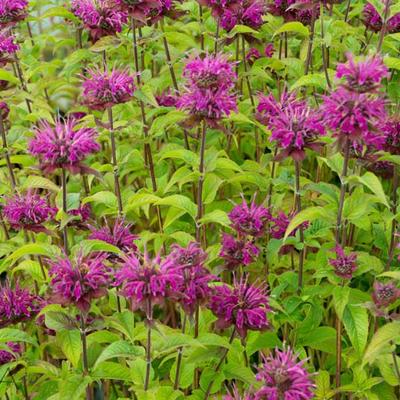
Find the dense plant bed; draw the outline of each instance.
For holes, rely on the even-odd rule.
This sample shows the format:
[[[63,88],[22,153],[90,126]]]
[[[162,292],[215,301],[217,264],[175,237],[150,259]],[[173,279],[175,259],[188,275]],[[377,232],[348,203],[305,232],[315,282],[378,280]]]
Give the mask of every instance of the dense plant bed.
[[[148,0],[35,0],[0,0],[0,130],[2,142],[0,173],[0,398],[10,400],[136,399],[141,400],[275,400],[342,399],[395,400],[400,398],[400,362],[398,198],[400,151],[400,2],[387,0],[204,0],[194,1]]]

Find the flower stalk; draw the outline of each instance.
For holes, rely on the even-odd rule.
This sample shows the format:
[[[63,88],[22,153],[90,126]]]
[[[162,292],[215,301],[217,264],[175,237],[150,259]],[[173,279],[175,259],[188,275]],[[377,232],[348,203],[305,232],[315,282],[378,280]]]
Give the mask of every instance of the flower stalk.
[[[89,374],[88,361],[87,343],[86,336],[86,319],[85,315],[81,311],[80,317],[81,321],[80,322],[81,324],[80,331],[82,347],[82,355],[83,373],[85,377]],[[91,400],[93,399],[92,394],[92,390],[90,385],[89,384],[86,388],[86,400]]]
[[[304,239],[304,230],[302,225],[299,226],[300,242],[302,246],[299,255],[299,259],[298,282],[298,287],[300,291],[304,283],[303,282],[304,257],[305,254]],[[301,163],[300,161],[295,161],[295,203],[296,213],[300,212],[302,208],[301,201],[300,185]]]
[[[180,373],[183,355],[183,347],[179,347],[178,350],[177,360],[176,365],[176,369],[174,386],[174,390],[178,390],[179,388]],[[184,316],[182,324],[182,332],[184,335],[186,328],[187,316],[185,313]]]
[[[62,207],[64,215],[65,217],[67,213],[67,180],[65,167],[61,169],[62,189]],[[63,228],[63,242],[64,250],[67,255],[69,254],[68,237],[67,225],[66,224]]]
[[[151,361],[152,337],[151,333],[153,320],[152,317],[152,307],[151,300],[150,296],[147,300],[147,309],[146,313],[147,323],[147,329],[146,352],[146,372],[144,386],[144,391],[147,391],[149,387],[151,370]]]
[[[12,165],[8,148],[7,140],[4,121],[3,118],[1,110],[0,112],[0,132],[2,139],[3,148],[5,155],[6,164],[9,171],[10,180],[13,191],[15,191],[16,185],[16,181]]]
[[[199,176],[197,196],[197,202],[198,210],[197,208],[196,227],[196,241],[202,244],[202,226],[200,221],[203,216],[203,211],[204,213],[203,206],[203,188],[205,177],[205,148],[206,144],[207,124],[204,119],[202,123],[200,151]]]

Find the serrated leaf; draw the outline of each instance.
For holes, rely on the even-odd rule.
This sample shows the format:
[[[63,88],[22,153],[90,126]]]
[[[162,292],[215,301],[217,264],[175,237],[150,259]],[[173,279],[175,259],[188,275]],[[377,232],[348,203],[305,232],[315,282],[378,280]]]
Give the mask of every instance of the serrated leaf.
[[[36,342],[31,335],[28,335],[28,334],[17,329],[11,328],[2,328],[4,329],[0,329],[0,343],[15,342],[24,342],[29,343],[36,346],[37,344]]]
[[[0,69],[0,80],[6,81],[9,82],[16,84],[20,83],[19,82],[17,78],[11,73],[10,72],[3,69]]]
[[[366,309],[357,305],[347,305],[344,310],[343,315],[342,321],[346,331],[354,348],[360,357],[362,354],[366,346],[368,338],[368,315]]]
[[[97,359],[95,364],[94,369],[101,363],[110,359],[120,357],[135,357],[144,355],[144,349],[141,347],[132,345],[132,344],[127,342],[123,340],[119,340],[121,341],[114,342],[107,346],[100,355]]]
[[[310,207],[305,209],[301,211],[293,217],[289,224],[287,228],[284,236],[284,240],[288,238],[288,237],[298,226],[307,221],[311,222],[316,219],[322,218],[326,219],[327,215],[326,211],[323,207],[318,206],[314,207]]]
[[[181,209],[188,213],[193,219],[195,219],[197,212],[197,208],[196,204],[187,197],[186,196],[175,194],[177,195],[172,195],[159,200],[154,204],[159,205],[166,205],[175,207],[179,209]]]
[[[82,204],[84,204],[92,202],[98,204],[103,204],[110,208],[116,208],[117,206],[117,200],[116,196],[113,192],[107,191],[101,191],[83,199]]]
[[[57,246],[51,245],[44,243],[33,243],[24,245],[16,250],[10,255],[7,257],[6,261],[13,263],[18,259],[24,256],[29,255],[39,255],[46,256],[50,258],[56,257],[60,255],[60,250]]]
[[[294,21],[292,22],[288,22],[282,25],[279,29],[275,31],[274,36],[278,34],[286,32],[297,33],[303,36],[308,37],[309,35],[309,29],[300,22]]]
[[[73,330],[62,330],[57,332],[57,341],[59,342],[61,349],[66,357],[76,369],[79,363],[82,350],[82,345],[80,333],[77,329]]]
[[[228,227],[229,227],[231,223],[227,213],[221,210],[214,210],[209,213],[205,214],[200,220],[199,222],[203,224],[212,223],[217,223],[223,226]]]
[[[38,176],[29,176],[24,182],[22,186],[23,189],[27,189],[36,188],[46,189],[52,191],[57,192],[61,189],[50,180],[44,177]]]
[[[384,191],[381,182],[377,176],[371,172],[366,172],[360,179],[362,183],[366,186],[375,194],[379,201],[383,204],[388,208],[390,208],[389,204],[388,202]]]
[[[72,252],[77,253],[81,252],[84,256],[94,252],[105,252],[117,254],[121,254],[121,250],[117,247],[110,244],[104,241],[100,240],[89,239],[87,240],[83,240],[72,248]]]
[[[95,379],[108,379],[124,381],[131,381],[131,372],[129,368],[118,363],[105,361],[97,365],[96,369],[90,375]]]

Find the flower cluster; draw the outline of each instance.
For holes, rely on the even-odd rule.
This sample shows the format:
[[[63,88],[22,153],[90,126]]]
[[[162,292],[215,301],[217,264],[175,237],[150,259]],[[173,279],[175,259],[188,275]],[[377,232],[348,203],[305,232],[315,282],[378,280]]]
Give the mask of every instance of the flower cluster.
[[[0,0],[0,28],[3,28],[7,27],[12,26],[18,22],[26,18],[27,14],[28,0]]]
[[[6,342],[7,349],[4,349],[0,350],[0,366],[15,360],[18,354],[22,353],[22,348],[20,344],[18,343],[10,342]]]
[[[84,256],[80,253],[72,260],[67,257],[61,257],[55,261],[49,261],[50,267],[49,274],[51,279],[52,301],[64,305],[74,305],[83,312],[88,312],[90,308],[92,299],[98,298],[104,296],[107,292],[107,288],[112,284],[112,269],[105,265],[106,255],[102,254],[94,256]]]
[[[246,337],[248,330],[264,330],[269,328],[270,323],[266,315],[270,310],[265,288],[252,285],[243,280],[241,281],[235,281],[233,287],[230,287],[225,284],[215,287],[208,306],[218,319],[215,326],[222,329],[233,326],[241,337]]]
[[[0,328],[13,324],[28,320],[37,315],[42,307],[43,300],[38,296],[31,294],[26,288],[21,288],[17,282],[13,290],[8,283],[6,285],[0,287]]]
[[[64,168],[75,174],[85,169],[81,162],[89,155],[99,150],[100,147],[96,140],[98,134],[96,130],[92,128],[79,128],[76,120],[72,119],[68,119],[64,121],[58,120],[53,128],[48,122],[42,122],[35,132],[35,137],[29,142],[29,150],[31,154],[39,158],[41,168],[47,172],[52,172],[58,168]]]
[[[69,222],[69,226],[73,226],[78,228],[79,229],[87,229],[87,223],[91,215],[91,208],[90,204],[84,204],[76,208],[68,210],[67,213],[70,217],[71,216],[75,218],[73,220]]]
[[[335,274],[341,278],[346,279],[351,279],[354,273],[357,268],[357,257],[356,253],[352,252],[346,255],[343,248],[339,244],[335,248],[336,255],[336,259],[329,259],[330,266],[333,266]]]
[[[104,36],[115,35],[122,30],[122,26],[127,22],[127,14],[119,9],[116,5],[113,0],[72,0],[72,11],[82,22],[85,28],[89,30],[92,41],[96,41]]]
[[[290,348],[282,350],[275,349],[274,355],[263,356],[263,364],[259,367],[256,379],[262,383],[262,387],[254,394],[254,400],[278,400],[282,399],[287,400],[308,400],[314,398],[313,390],[315,386],[312,381],[310,373],[304,367],[305,360],[297,361],[297,357]]]
[[[192,242],[185,248],[174,245],[171,252],[162,263],[161,268],[165,273],[173,273],[177,279],[174,291],[170,293],[172,298],[176,299],[188,315],[193,315],[198,306],[205,303],[208,298],[211,291],[209,283],[218,279],[213,275],[204,267],[204,263],[208,255],[203,251],[198,243]]]
[[[12,228],[16,230],[20,230],[23,229],[35,232],[45,231],[44,223],[50,220],[55,216],[57,209],[50,206],[47,200],[32,191],[29,191],[25,194],[16,194],[12,197],[6,198],[4,207],[3,208],[3,215]]]
[[[118,104],[124,103],[130,100],[133,96],[135,88],[133,76],[129,75],[128,70],[114,70],[109,73],[109,72],[98,69],[87,70],[88,75],[82,84],[82,93],[83,103],[90,108],[94,110],[104,110]]]
[[[217,120],[237,109],[236,102],[236,97],[232,93],[236,76],[231,64],[221,55],[215,56],[205,56],[203,59],[199,57],[187,63],[184,70],[184,75],[187,83],[185,92],[178,101],[177,106],[190,112],[196,119]]]
[[[251,64],[256,60],[261,58],[262,56],[260,52],[257,48],[253,47],[249,49],[249,50],[246,54],[246,60]],[[264,49],[264,56],[268,58],[272,57],[275,51],[274,45],[272,43],[268,43]]]
[[[132,224],[127,224],[122,218],[116,220],[112,228],[105,226],[99,229],[91,227],[91,233],[89,239],[101,240],[110,244],[120,249],[123,253],[128,253],[137,251],[137,247],[133,242],[138,239],[137,235],[131,233]]]
[[[6,102],[0,102],[0,115],[4,122],[4,120],[8,117],[10,110]]]
[[[391,282],[383,283],[376,281],[374,284],[373,289],[372,298],[375,304],[379,308],[384,308],[389,306],[400,298],[400,289],[396,287],[395,283]]]
[[[385,140],[380,128],[383,125],[386,118],[385,103],[378,90],[380,88],[382,79],[387,76],[387,70],[378,56],[366,58],[364,61],[355,62],[351,54],[347,54],[348,62],[345,64],[339,64],[337,72],[337,77],[344,77],[345,81],[335,91],[324,97],[324,102],[322,105],[322,111],[324,122],[329,128],[333,130],[338,138],[338,141],[341,146],[347,137],[353,143],[359,143],[363,145],[372,146],[381,149]]]
[[[382,18],[379,13],[376,9],[375,6],[368,2],[364,5],[363,12],[363,22],[367,29],[371,30],[373,32],[380,32],[383,26],[383,22]],[[400,32],[400,13],[396,13],[388,19],[387,24],[387,28],[388,33],[396,33]]]
[[[5,65],[11,60],[11,56],[17,51],[19,50],[19,45],[15,43],[15,38],[7,32],[5,31],[0,31],[0,67],[1,67]]]
[[[279,16],[283,17],[285,21],[298,21],[305,25],[310,25],[312,21],[312,14],[314,11],[314,18],[317,18],[319,15],[319,4],[312,0],[274,0],[268,4],[268,11],[273,15]]]
[[[122,266],[117,272],[115,276],[116,280],[115,285],[121,287],[121,292],[125,297],[130,298],[133,310],[140,309],[146,312],[148,318],[151,318],[153,305],[161,303],[165,297],[169,288],[173,291],[177,290],[178,277],[175,273],[163,271],[159,268],[160,261],[160,257],[150,260],[146,254],[142,261],[137,255],[131,254],[125,258]]]

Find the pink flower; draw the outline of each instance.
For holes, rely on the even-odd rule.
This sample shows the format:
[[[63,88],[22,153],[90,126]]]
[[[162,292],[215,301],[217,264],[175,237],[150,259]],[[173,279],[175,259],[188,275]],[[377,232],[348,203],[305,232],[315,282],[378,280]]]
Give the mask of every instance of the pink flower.
[[[222,27],[229,32],[231,30],[238,24],[248,26],[254,29],[259,29],[263,23],[262,17],[266,12],[266,7],[264,2],[259,0],[239,0],[231,2],[225,7],[223,9],[219,16],[219,22]]]
[[[262,56],[261,55],[259,51],[259,50],[253,47],[249,49],[246,55],[246,60],[249,61],[253,61],[258,59]]]
[[[90,204],[84,204],[82,205],[81,205],[77,208],[68,210],[67,213],[71,216],[76,217],[78,218],[71,221],[70,221],[68,225],[71,226],[75,227],[79,229],[85,229],[87,228],[87,224],[86,224],[89,219],[91,215],[91,208]]]
[[[15,52],[19,50],[19,45],[14,42],[15,38],[7,32],[5,31],[0,31],[0,66],[5,66],[8,62],[12,60],[12,57]]]
[[[271,58],[273,55],[275,51],[275,49],[273,43],[268,43],[265,48],[264,53],[266,57]]]
[[[133,76],[129,75],[128,70],[114,70],[110,73],[99,69],[91,70],[87,71],[89,75],[82,84],[83,91],[82,92],[83,103],[93,110],[104,110],[117,104],[125,103],[132,98],[135,90],[134,80]]]
[[[52,172],[58,168],[64,168],[73,173],[80,172],[85,169],[82,162],[88,155],[99,150],[100,147],[96,140],[98,134],[96,130],[92,128],[78,128],[78,122],[73,119],[68,119],[64,121],[58,120],[53,128],[48,122],[42,122],[35,132],[35,137],[29,142],[29,150],[31,154],[38,157],[42,168],[47,172]]]
[[[99,229],[96,229],[93,227],[90,228],[92,232],[89,237],[89,239],[101,240],[110,244],[118,248],[124,253],[137,252],[137,247],[134,242],[139,236],[131,233],[132,225],[126,223],[124,219],[116,219],[112,228],[107,225]]]
[[[170,296],[177,301],[188,315],[193,315],[198,305],[205,303],[211,293],[211,289],[207,284],[218,279],[217,277],[209,273],[203,264],[208,255],[203,251],[198,243],[191,242],[185,249],[175,244],[173,250],[161,265],[161,270],[166,273],[171,273],[176,276],[175,288],[169,292]]]
[[[26,289],[20,287],[17,282],[13,290],[8,283],[5,285],[0,287],[0,328],[13,324],[28,320],[37,315],[42,306],[43,300],[38,296],[32,294]]]
[[[262,366],[258,368],[258,372],[256,377],[263,385],[255,394],[254,400],[308,400],[314,398],[313,390],[315,386],[311,380],[311,376],[304,367],[305,360],[298,362],[297,357],[290,348],[281,351],[276,349],[274,355],[263,356],[263,362]]]
[[[336,259],[329,259],[330,265],[334,267],[334,271],[336,275],[342,278],[347,279],[351,279],[354,273],[357,268],[357,262],[356,264],[357,257],[356,253],[352,252],[346,255],[343,249],[340,245],[337,245],[335,249],[336,255]]]
[[[202,59],[199,57],[186,64],[184,71],[184,76],[187,82],[186,91],[179,99],[177,105],[180,108],[188,110],[194,116],[201,119],[212,120],[219,119],[237,109],[236,102],[236,98],[232,93],[236,76],[230,63],[221,55],[215,56],[207,56]]]
[[[228,215],[231,222],[231,226],[241,235],[250,235],[254,237],[259,237],[264,235],[268,224],[272,217],[270,211],[265,207],[256,205],[254,200],[248,205],[244,198],[242,198],[242,203],[235,206]]]
[[[171,1],[159,0],[116,0],[116,2],[123,11],[127,14],[132,17],[142,25],[147,23],[149,18],[153,16],[159,16],[162,12],[171,8]]]
[[[318,141],[321,136],[325,135],[325,129],[319,113],[313,110],[306,105],[300,106],[295,102],[293,106],[289,104],[279,113],[270,119],[270,125],[272,132],[270,140],[275,141],[280,151],[277,155],[276,159],[281,160],[289,156],[298,161],[305,159],[305,149],[308,148],[317,151],[322,148],[322,143]]]
[[[400,289],[396,287],[395,282],[381,283],[376,281],[373,286],[373,290],[372,297],[374,302],[377,307],[381,308],[388,307],[400,298]]]
[[[22,20],[26,18],[27,14],[28,0],[0,0],[0,28],[3,28],[11,26]]]
[[[366,28],[374,32],[379,32],[383,28],[383,23],[382,19],[375,7],[371,3],[367,2],[364,7],[363,12],[363,22]],[[400,32],[400,13],[396,13],[388,19],[387,24],[387,31],[392,34]]]
[[[168,91],[164,91],[164,92],[157,96],[155,96],[157,102],[159,106],[166,107],[175,107],[178,99],[176,96],[171,94],[169,89]]]
[[[225,267],[230,270],[233,270],[242,265],[246,266],[252,263],[259,254],[260,252],[259,248],[250,241],[245,239],[236,239],[232,236],[225,233],[223,233],[222,243],[222,247],[219,256],[223,258]]]
[[[0,102],[0,113],[3,120],[3,121],[6,120],[9,114],[10,110],[8,106],[5,102]]]
[[[396,117],[393,117],[388,119],[384,125],[383,130],[385,138],[384,150],[394,155],[400,155],[400,118]]]
[[[225,395],[223,398],[223,400],[254,400],[254,396],[251,394],[243,394],[243,396],[240,394],[238,388],[235,386],[234,386],[232,394]]]
[[[345,87],[349,90],[361,93],[371,92],[379,88],[383,78],[387,78],[389,75],[388,69],[383,63],[382,59],[378,56],[369,57],[362,61],[355,62],[352,54],[347,52],[347,63],[343,64],[338,64],[336,75],[339,78],[345,77],[346,81]]]
[[[339,138],[339,142],[343,142],[345,137],[349,137],[351,141],[380,148],[383,146],[385,138],[381,133],[381,127],[384,123],[387,117],[385,110],[385,102],[381,99],[368,93],[349,92],[345,87],[340,87],[330,94],[324,97],[324,102],[321,107],[324,124],[335,132],[334,134]]]
[[[122,26],[127,22],[128,18],[126,13],[118,9],[112,0],[72,0],[72,11],[74,15],[81,19],[84,25],[90,32],[91,38],[94,42],[104,36],[115,35],[122,30]]]
[[[246,337],[248,330],[256,330],[260,331],[268,329],[270,325],[267,314],[270,310],[268,303],[268,299],[264,288],[248,284],[246,281],[235,281],[233,287],[230,287],[225,284],[215,287],[208,306],[218,319],[215,326],[220,329],[228,328],[233,325],[241,337]]]
[[[50,206],[47,199],[39,196],[32,191],[28,191],[25,195],[16,194],[12,197],[6,199],[3,209],[3,215],[13,229],[18,230],[24,229],[35,232],[39,232],[46,231],[44,224],[54,218],[54,217],[58,209]]]
[[[117,272],[115,276],[116,280],[116,285],[121,287],[121,293],[126,297],[131,300],[132,304],[134,310],[139,309],[144,310],[149,318],[152,314],[152,308],[154,304],[158,304],[162,302],[171,288],[172,291],[176,290],[180,278],[174,273],[162,271],[159,266],[161,258],[157,257],[151,261],[147,256],[141,261],[136,255],[132,254],[125,258],[123,265]]]
[[[64,305],[74,305],[83,312],[88,312],[90,308],[92,300],[107,295],[107,288],[111,285],[112,281],[113,270],[105,265],[106,255],[100,254],[94,257],[86,256],[86,257],[79,253],[73,260],[65,256],[58,259],[59,260],[49,262],[50,266],[49,274],[51,279],[50,285],[53,292],[52,301]]]

